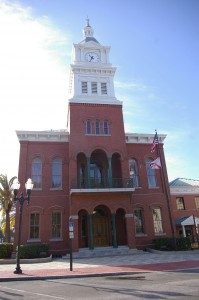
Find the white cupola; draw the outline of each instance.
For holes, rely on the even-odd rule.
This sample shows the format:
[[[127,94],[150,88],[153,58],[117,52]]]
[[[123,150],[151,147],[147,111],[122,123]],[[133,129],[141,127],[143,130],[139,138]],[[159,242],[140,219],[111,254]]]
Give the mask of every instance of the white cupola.
[[[122,103],[115,98],[114,85],[113,80],[116,68],[111,65],[109,61],[109,55],[110,47],[101,45],[93,36],[94,32],[89,22],[88,17],[86,20],[86,25],[83,30],[84,40],[74,45],[72,57],[72,62],[70,70],[69,87],[69,93],[70,97],[69,102],[84,103],[89,103],[118,104]]]

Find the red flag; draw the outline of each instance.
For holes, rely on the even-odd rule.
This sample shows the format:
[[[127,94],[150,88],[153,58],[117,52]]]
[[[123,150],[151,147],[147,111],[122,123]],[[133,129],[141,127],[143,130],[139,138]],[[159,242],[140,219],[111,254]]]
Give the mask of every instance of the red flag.
[[[152,145],[151,146],[151,153],[154,153],[156,149],[156,146],[159,144],[157,132],[156,130],[155,134]]]

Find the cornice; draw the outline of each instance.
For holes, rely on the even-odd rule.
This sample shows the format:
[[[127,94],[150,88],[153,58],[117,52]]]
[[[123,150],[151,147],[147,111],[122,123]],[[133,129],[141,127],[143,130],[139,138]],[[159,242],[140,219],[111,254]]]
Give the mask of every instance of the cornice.
[[[151,144],[153,142],[154,134],[136,133],[125,133],[126,143],[129,144]],[[158,134],[159,143],[163,143],[166,137],[166,135],[164,134]]]
[[[193,195],[197,195],[195,194],[199,195],[199,187],[193,186],[192,187],[190,186],[191,187],[185,186],[187,187],[174,187],[176,188],[172,187],[172,189],[170,186],[170,191],[171,195],[186,195],[184,194],[189,195],[187,194]]]
[[[27,141],[46,142],[68,142],[69,138],[69,133],[64,129],[60,130],[56,130],[38,131],[16,131],[17,136],[19,141]]]

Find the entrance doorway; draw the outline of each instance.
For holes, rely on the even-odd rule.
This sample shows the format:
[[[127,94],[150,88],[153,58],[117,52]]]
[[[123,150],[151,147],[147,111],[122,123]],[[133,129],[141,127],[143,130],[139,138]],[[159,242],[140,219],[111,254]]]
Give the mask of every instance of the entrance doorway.
[[[110,244],[110,215],[107,208],[102,206],[95,208],[94,212],[93,213],[93,233],[94,243],[94,247],[100,247],[109,246]]]
[[[125,213],[124,209],[121,209],[121,208],[116,211],[116,228],[117,238],[117,242],[118,246],[125,245],[127,244],[126,230],[126,226]]]

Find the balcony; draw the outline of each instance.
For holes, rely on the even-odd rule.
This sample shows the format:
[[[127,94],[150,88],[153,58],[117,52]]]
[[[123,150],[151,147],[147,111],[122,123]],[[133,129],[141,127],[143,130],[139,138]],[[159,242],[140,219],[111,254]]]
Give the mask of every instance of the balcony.
[[[135,189],[134,179],[132,178],[123,178],[125,179],[119,178],[109,178],[102,180],[104,179],[99,178],[99,179],[90,178],[86,181],[77,182],[77,180],[74,180],[71,185],[70,191],[71,195],[73,193],[80,193],[105,192],[133,192]]]

